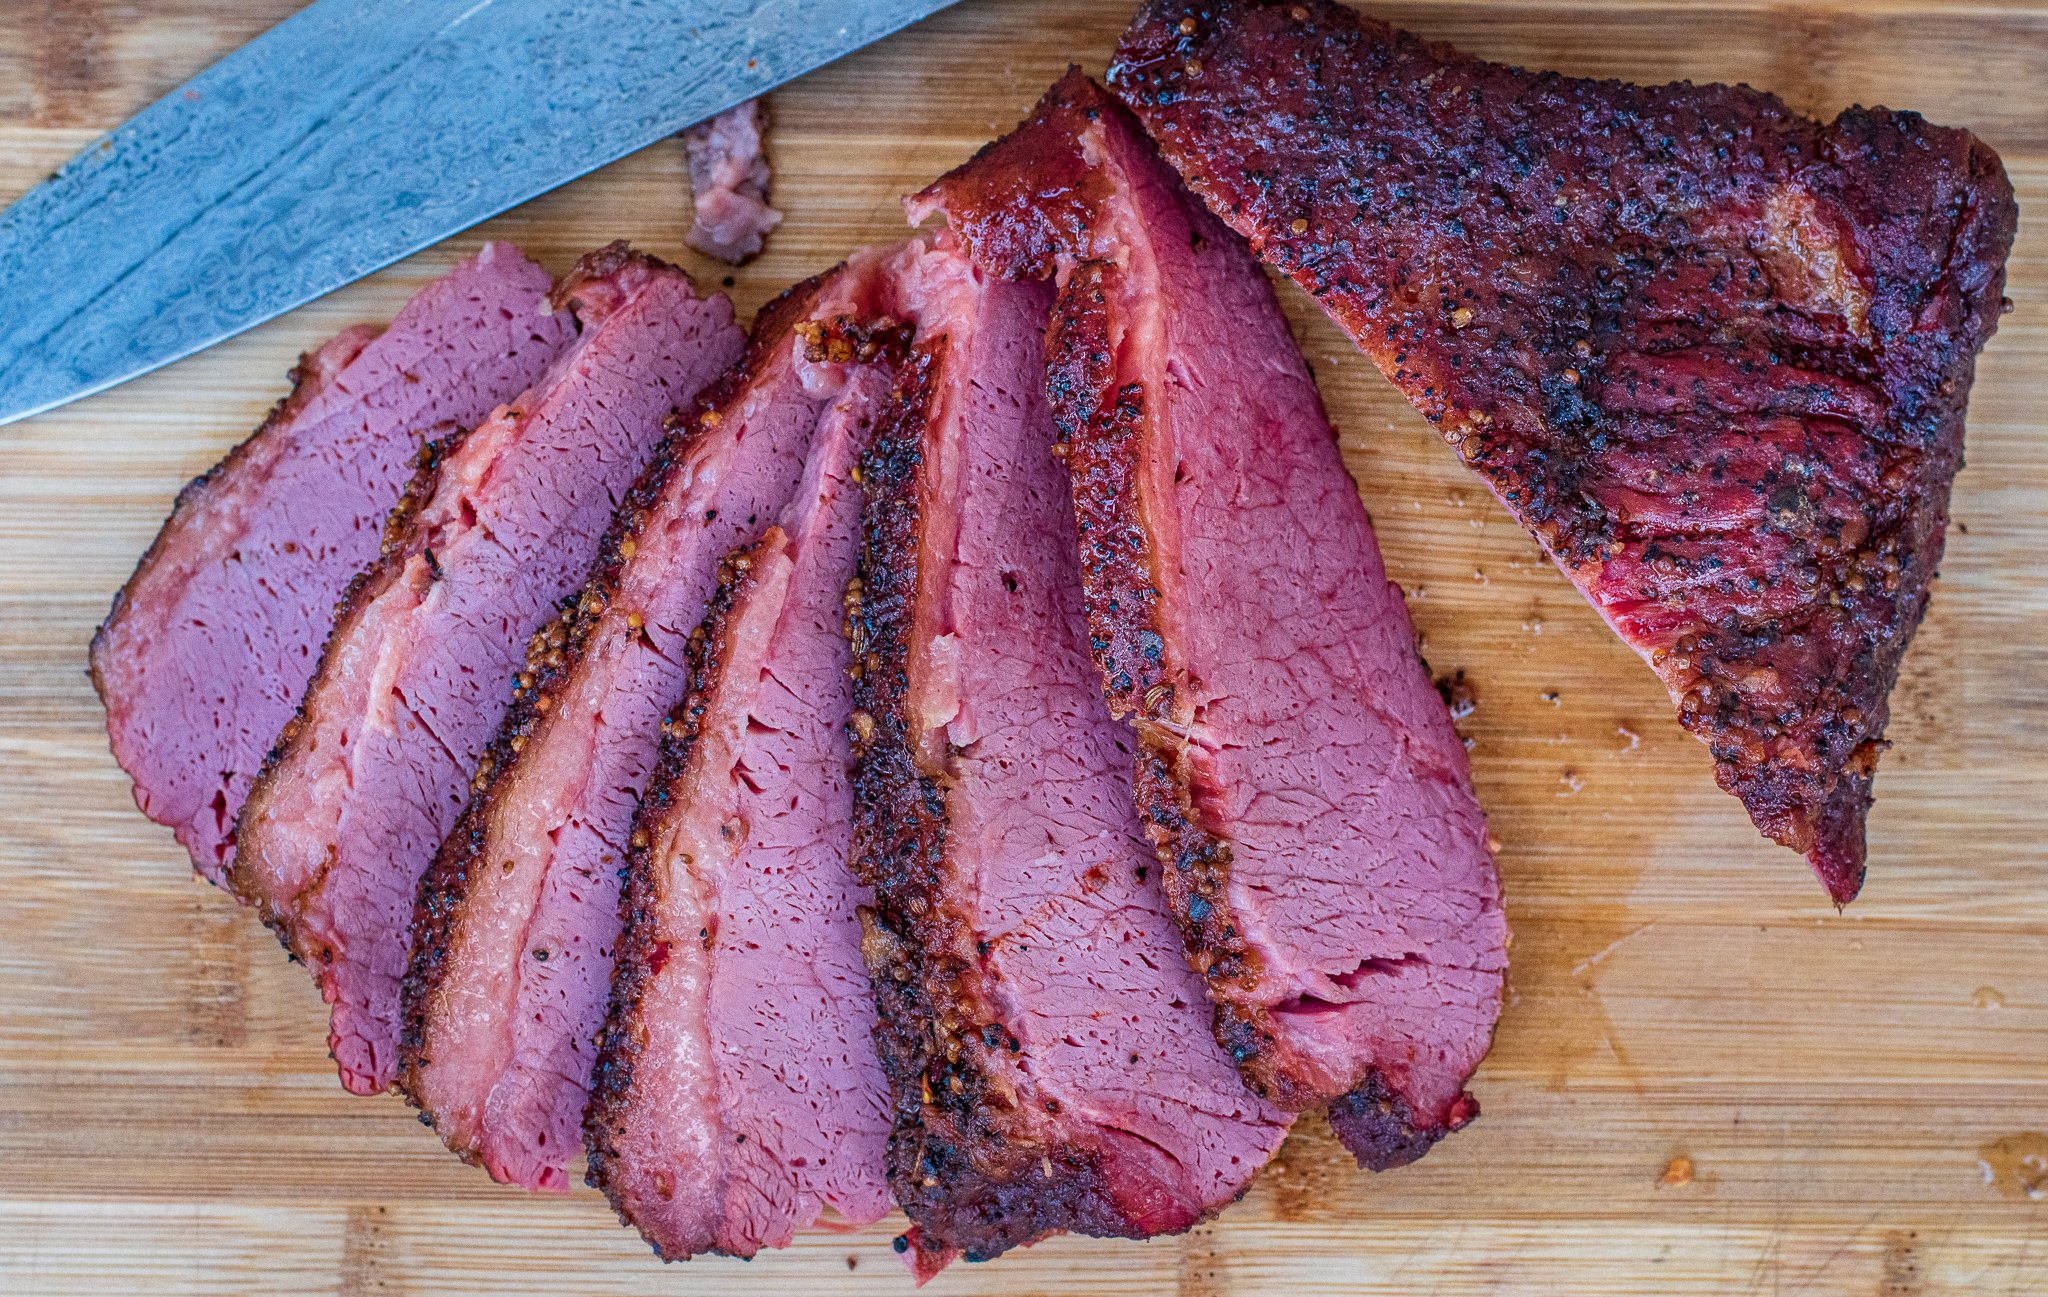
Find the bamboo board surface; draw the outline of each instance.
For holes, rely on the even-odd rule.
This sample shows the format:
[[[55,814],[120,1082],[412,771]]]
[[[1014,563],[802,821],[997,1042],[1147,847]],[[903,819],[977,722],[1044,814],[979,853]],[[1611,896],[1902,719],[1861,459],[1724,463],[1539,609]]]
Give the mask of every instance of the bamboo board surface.
[[[2008,291],[2017,307],[1981,361],[1943,577],[1896,694],[1862,900],[1837,915],[1796,856],[1758,839],[1653,680],[1424,425],[1297,292],[1283,293],[1437,673],[1462,669],[1475,688],[1474,774],[1498,836],[1516,942],[1498,1045],[1474,1081],[1485,1115],[1414,1168],[1373,1178],[1351,1170],[1318,1118],[1308,1120],[1242,1203],[1185,1237],[1140,1244],[1061,1239],[935,1280],[931,1294],[1879,1294],[2048,1294],[2048,1203],[2018,1193],[2018,1159],[2048,1154],[2048,595],[2038,573],[2048,527],[2048,125],[2048,7],[2015,1],[1471,3],[1418,0],[1374,11],[1487,56],[1597,76],[1748,80],[1815,114],[1878,101],[1975,129],[2005,155],[2024,213]],[[134,810],[83,671],[86,640],[182,484],[255,426],[296,355],[354,320],[386,320],[415,287],[490,237],[513,239],[558,272],[589,247],[624,236],[717,282],[726,272],[683,253],[688,200],[680,147],[671,140],[167,371],[0,432],[0,1293],[900,1293],[909,1285],[888,1244],[900,1221],[852,1234],[807,1233],[786,1253],[661,1267],[592,1190],[539,1198],[495,1186],[448,1156],[396,1098],[349,1099],[334,1081],[317,993],[249,914],[192,878],[180,851]],[[777,197],[789,220],[730,290],[745,312],[858,243],[899,236],[897,199],[1015,121],[1070,59],[1099,72],[1129,11],[1125,0],[971,0],[774,96]],[[289,12],[293,0],[0,1],[0,202],[8,201],[125,116]]]

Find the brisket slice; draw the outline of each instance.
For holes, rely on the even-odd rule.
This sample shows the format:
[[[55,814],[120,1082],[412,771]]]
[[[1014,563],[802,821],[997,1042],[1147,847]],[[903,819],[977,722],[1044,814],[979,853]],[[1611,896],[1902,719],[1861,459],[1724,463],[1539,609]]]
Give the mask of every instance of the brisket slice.
[[[1184,1230],[1236,1198],[1284,1137],[1290,1119],[1249,1092],[1205,1029],[1208,1013],[1150,873],[1157,867],[1129,799],[1130,731],[1106,712],[1089,658],[1067,480],[1052,457],[1053,426],[1042,392],[1045,288],[988,279],[957,255],[935,249],[916,267],[919,338],[863,462],[866,531],[848,616],[856,663],[853,867],[875,894],[862,940],[881,1015],[877,1040],[893,1098],[889,1184],[915,1227],[903,1242],[923,1275],[957,1253],[981,1260],[1061,1230],[1135,1238]]]
[[[744,341],[722,296],[699,301],[683,272],[615,246],[586,258],[558,295],[582,320],[581,334],[535,387],[431,459],[388,529],[383,555],[352,584],[300,710],[278,741],[243,815],[233,882],[315,975],[333,1010],[330,1043],[347,1089],[372,1094],[392,1081],[399,1030],[399,996],[419,878],[465,805],[472,770],[503,715],[528,638],[587,574],[607,521],[657,440],[664,418],[734,359]]]
[[[748,101],[683,132],[693,203],[693,219],[685,241],[698,252],[739,266],[761,253],[767,235],[781,222],[783,215],[768,203],[772,176],[764,145],[768,123],[765,104],[758,99]]]
[[[352,577],[376,557],[381,526],[410,475],[424,432],[443,424],[471,426],[534,382],[573,335],[573,321],[548,306],[549,276],[509,244],[494,243],[417,293],[386,330],[352,327],[304,358],[293,374],[294,389],[253,435],[180,493],[174,511],[120,593],[92,645],[91,676],[106,708],[113,754],[134,781],[137,803],[148,817],[172,828],[202,876],[221,883],[235,851],[234,823],[264,755],[303,694],[338,600]]]
[[[1215,1032],[1254,1089],[1290,1111],[1323,1104],[1364,1086],[1389,1102],[1383,1130],[1362,1119],[1381,1104],[1341,1104],[1339,1131],[1367,1165],[1410,1160],[1474,1110],[1462,1086],[1488,1049],[1500,1005],[1507,937],[1498,878],[1461,743],[1419,657],[1400,591],[1386,577],[1372,532],[1311,378],[1265,277],[1240,240],[1189,197],[1125,110],[1076,70],[1052,90],[1022,127],[912,201],[913,210],[943,209],[953,232],[996,274],[1055,274],[1060,287],[1047,347],[1048,391],[1073,483],[1091,641],[1112,712],[1136,724],[1138,801],[1188,955],[1216,1003]]]
[[[1923,613],[1941,550],[1975,356],[1996,325],[2016,207],[1997,155],[1966,132],[1929,126],[1916,114],[1855,108],[1823,126],[1748,88],[1681,84],[1652,88],[1524,72],[1424,42],[1323,0],[1274,3],[1151,0],[1127,33],[1110,77],[1190,185],[1264,257],[1307,288],[1483,478],[1673,693],[1683,725],[1712,748],[1720,786],[1739,797],[1765,835],[1803,852],[1838,904],[1854,898],[1864,873],[1864,821],[1900,658]]]
[[[803,366],[795,331],[813,310],[843,307],[861,273],[842,271],[798,287],[761,313],[745,357],[703,396],[693,417],[677,421],[619,511],[581,596],[530,641],[510,710],[477,771],[475,795],[423,881],[406,986],[399,1082],[449,1145],[499,1179],[533,1188],[567,1189],[566,1166],[576,1155],[619,926],[619,880],[638,797],[656,758],[661,718],[687,688],[686,644],[703,617],[721,557],[757,537],[795,492],[814,430],[838,380],[831,366]]]
[[[711,1251],[741,1256],[784,1245],[828,1208],[851,1225],[872,1223],[892,1208],[883,1168],[889,1127],[887,1089],[872,1044],[876,1012],[861,957],[857,908],[869,899],[845,864],[852,820],[848,736],[851,690],[842,605],[858,542],[860,499],[851,471],[892,378],[889,364],[859,365],[818,428],[803,484],[780,523],[725,564],[711,614],[689,644],[690,690],[666,723],[662,757],[633,830],[614,1008],[603,1041],[587,1126],[591,1179],[666,1260]]]

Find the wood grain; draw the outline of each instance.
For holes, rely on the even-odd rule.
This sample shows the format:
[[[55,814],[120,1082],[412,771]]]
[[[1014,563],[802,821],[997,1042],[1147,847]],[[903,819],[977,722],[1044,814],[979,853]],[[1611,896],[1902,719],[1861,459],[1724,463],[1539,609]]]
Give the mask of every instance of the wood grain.
[[[1873,820],[1870,885],[1846,915],[1832,911],[1796,856],[1758,840],[1651,678],[1411,412],[1297,293],[1284,295],[1437,671],[1465,670],[1480,703],[1467,722],[1481,794],[1499,836],[1517,945],[1498,1045],[1475,1082],[1485,1116],[1414,1168],[1375,1178],[1348,1169],[1320,1122],[1309,1121],[1243,1203],[1188,1237],[1137,1245],[1065,1239],[936,1280],[934,1294],[1885,1294],[2048,1293],[2048,1207],[1985,1184],[1980,1147],[2048,1124],[2048,592],[2038,574],[2048,517],[2048,232],[2048,6],[2007,0],[1420,3],[1375,11],[1493,57],[1636,80],[1745,79],[1813,113],[1878,101],[1975,128],[2006,155],[2026,212],[2012,266],[2013,313],[1981,363],[1944,575],[1900,687]],[[254,425],[296,354],[352,321],[386,319],[416,286],[492,236],[516,240],[558,271],[599,242],[626,236],[718,283],[725,272],[682,253],[688,200],[679,146],[664,143],[174,368],[0,433],[0,1292],[13,1293],[894,1293],[908,1289],[882,1226],[852,1234],[809,1233],[784,1255],[661,1267],[590,1191],[539,1199],[494,1186],[447,1156],[395,1099],[350,1100],[334,1082],[317,994],[247,914],[191,877],[170,837],[134,812],[83,671],[85,641],[179,486]],[[1099,71],[1128,12],[1124,0],[974,0],[774,96],[779,194],[790,219],[730,290],[745,311],[859,243],[898,236],[897,198],[1013,122],[1070,59]],[[290,0],[129,4],[0,0],[0,201],[12,198],[119,119],[291,10]],[[1659,1186],[1677,1156],[1692,1159],[1691,1183]]]

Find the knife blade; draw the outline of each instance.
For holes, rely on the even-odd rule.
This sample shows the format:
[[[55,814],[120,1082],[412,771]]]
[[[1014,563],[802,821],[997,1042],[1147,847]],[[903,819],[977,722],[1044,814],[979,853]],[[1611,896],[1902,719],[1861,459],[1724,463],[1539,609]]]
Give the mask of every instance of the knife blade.
[[[0,217],[0,425],[157,368],[241,331],[906,26],[954,0],[317,0],[89,146]]]

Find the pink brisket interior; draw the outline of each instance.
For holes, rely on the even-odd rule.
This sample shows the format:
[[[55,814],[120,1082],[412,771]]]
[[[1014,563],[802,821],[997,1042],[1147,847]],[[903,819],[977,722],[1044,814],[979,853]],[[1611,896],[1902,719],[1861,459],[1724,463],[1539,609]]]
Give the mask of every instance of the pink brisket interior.
[[[185,494],[112,615],[93,652],[116,758],[133,779],[143,813],[172,828],[202,874],[218,883],[234,855],[236,817],[264,756],[300,700],[329,627],[333,606],[350,579],[376,556],[382,524],[409,474],[423,433],[447,422],[469,427],[534,382],[572,336],[570,316],[547,309],[548,275],[508,244],[494,243],[417,293],[385,332],[349,329],[312,356],[303,405],[236,451],[213,476]]]
[[[1061,1127],[1093,1150],[1130,1226],[1139,1233],[1182,1229],[1239,1193],[1285,1136],[1288,1119],[1251,1096],[1209,1032],[1209,1008],[1149,872],[1155,862],[1131,804],[1131,732],[1108,715],[1088,649],[1066,476],[1051,454],[1052,428],[1042,389],[1045,290],[1036,285],[968,284],[980,274],[949,253],[926,259],[924,335],[948,331],[956,380],[927,440],[923,505],[927,527],[917,638],[928,646],[912,664],[912,707],[951,750],[949,865],[970,904],[989,979],[1021,1044],[1013,1080],[1025,1093],[1061,1108]]]
[[[718,426],[694,436],[665,493],[640,530],[616,594],[489,820],[483,868],[475,869],[440,989],[431,1004],[419,1099],[451,1143],[473,1146],[495,1178],[531,1187],[566,1189],[565,1166],[578,1152],[597,1032],[604,1020],[619,922],[619,870],[641,790],[655,763],[662,718],[687,687],[686,641],[702,620],[721,558],[758,535],[795,492],[826,393],[812,394],[794,337],[788,337],[724,410]]]
[[[634,1078],[634,1103],[621,1133],[613,1190],[666,1257],[712,1249],[743,1256],[782,1245],[828,1207],[854,1225],[878,1220],[892,1205],[883,1173],[889,1123],[884,1079],[871,1042],[876,1015],[861,954],[856,907],[868,899],[846,866],[852,812],[845,730],[851,706],[843,601],[857,546],[861,502],[850,473],[890,378],[885,371],[861,368],[820,423],[806,478],[780,527],[753,552],[751,578],[726,618],[725,670],[712,687],[697,743],[677,788],[676,811],[650,853],[655,921],[665,960],[645,981],[638,1013],[647,1038]]]
[[[348,1089],[367,1094],[389,1086],[395,1063],[400,987],[418,878],[463,807],[478,756],[502,718],[528,637],[586,574],[611,513],[659,436],[662,419],[735,358],[743,341],[722,296],[700,302],[679,270],[632,261],[576,290],[584,332],[535,389],[477,429],[444,463],[434,493],[413,524],[414,550],[347,643],[335,644],[307,702],[308,735],[274,773],[259,840],[242,848],[253,885],[288,923],[295,948],[312,963],[333,1011],[330,1043]]]
[[[1258,994],[1276,1013],[1294,1068],[1330,1096],[1352,1088],[1371,1067],[1428,1122],[1441,1123],[1491,1041],[1506,960],[1506,928],[1483,816],[1472,793],[1465,753],[1417,655],[1400,591],[1386,577],[1365,511],[1343,465],[1318,395],[1266,280],[1240,242],[1193,208],[1158,159],[1123,120],[1090,126],[1091,148],[1115,178],[1105,242],[1125,250],[1122,273],[1104,277],[1119,373],[1142,382],[1154,431],[1140,442],[1139,498],[1152,542],[1167,660],[1191,681],[1193,782],[1200,822],[1229,843],[1231,910],[1264,963]]]

